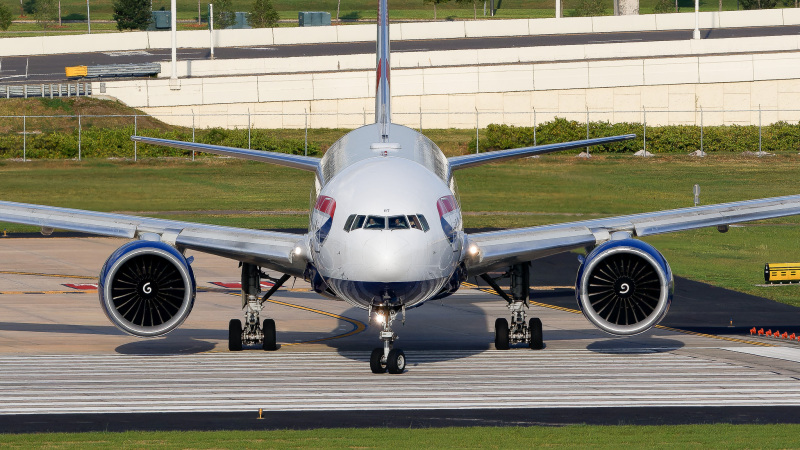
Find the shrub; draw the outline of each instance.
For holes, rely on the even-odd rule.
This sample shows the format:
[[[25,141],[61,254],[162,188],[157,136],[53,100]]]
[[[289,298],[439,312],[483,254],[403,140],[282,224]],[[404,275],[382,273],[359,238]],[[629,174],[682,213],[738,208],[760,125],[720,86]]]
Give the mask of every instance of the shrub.
[[[7,31],[11,24],[12,24],[13,16],[11,12],[4,4],[0,4],[0,30]]]

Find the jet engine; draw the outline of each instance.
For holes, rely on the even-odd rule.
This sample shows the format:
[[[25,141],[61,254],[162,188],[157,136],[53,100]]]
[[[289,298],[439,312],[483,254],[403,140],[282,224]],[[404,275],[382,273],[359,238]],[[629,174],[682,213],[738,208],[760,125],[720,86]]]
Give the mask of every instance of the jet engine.
[[[163,335],[178,327],[188,316],[193,306],[196,292],[194,275],[186,258],[173,247],[163,242],[141,240],[128,243],[116,250],[108,259],[101,270],[98,290],[101,304],[107,316],[118,328],[132,335],[143,337],[153,337]]]
[[[646,331],[657,324],[668,311],[673,296],[673,278],[671,270],[666,260],[655,248],[648,244],[629,238],[609,241],[595,248],[584,260],[578,272],[576,283],[576,297],[581,310],[588,320],[601,329],[614,335],[633,335]]]

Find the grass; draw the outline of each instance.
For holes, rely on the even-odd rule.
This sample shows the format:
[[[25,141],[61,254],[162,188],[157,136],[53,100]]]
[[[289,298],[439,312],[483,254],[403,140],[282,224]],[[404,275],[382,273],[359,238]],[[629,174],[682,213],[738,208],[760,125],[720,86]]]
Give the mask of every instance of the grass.
[[[552,448],[676,448],[794,448],[797,444],[798,425],[738,425],[717,424],[713,425],[651,426],[577,426],[553,427],[487,427],[408,429],[337,429],[261,431],[76,433],[0,435],[0,446],[34,448],[157,448],[161,449],[180,448],[385,448],[384,442],[393,442],[393,448],[530,448],[534,446],[544,446]]]
[[[512,2],[496,0],[496,19],[554,17],[553,0],[520,0]],[[335,22],[337,6],[337,0],[274,0],[273,3],[282,20],[297,21],[297,11],[328,11]],[[390,16],[392,20],[433,20],[434,14],[432,4],[424,4],[422,0],[396,0],[390,2]],[[340,18],[347,23],[367,20],[372,21],[376,18],[377,0],[343,0],[340,9]],[[113,17],[113,0],[92,0],[91,4],[92,32],[113,32],[117,30],[114,23],[103,23],[94,21],[111,21]],[[472,19],[475,15],[471,4],[462,4],[453,1],[437,6],[437,20],[457,20]],[[86,21],[86,2],[82,0],[62,0],[62,20]],[[5,32],[0,32],[0,37],[11,37],[35,34],[43,34],[41,28],[35,23],[16,22]],[[177,19],[197,21],[198,2],[182,0],[177,2]],[[32,20],[32,15],[23,15],[19,0],[0,0],[15,15],[15,19]],[[83,33],[86,29],[85,23],[66,23],[62,26],[48,33]],[[652,13],[657,0],[640,0],[640,11],[643,15]],[[249,11],[252,0],[231,0],[235,11]],[[718,1],[700,0],[701,11],[718,11]],[[571,16],[578,4],[578,0],[564,0],[564,15]],[[679,0],[680,12],[694,11],[694,2],[690,0]],[[167,0],[153,0],[153,10],[163,9],[169,10],[171,3]],[[734,0],[723,0],[723,10],[736,10],[738,3]],[[207,0],[200,2],[200,12],[202,20],[207,22]],[[180,23],[178,29],[197,29],[198,23]],[[606,4],[605,15],[613,14],[613,0],[604,0]],[[483,20],[483,1],[477,1],[477,17]],[[785,4],[780,2],[777,7],[793,7],[794,3],[787,0]]]
[[[595,156],[590,162],[567,155],[553,155],[461,171],[456,174],[467,227],[521,227],[691,206],[693,184],[701,185],[701,203],[707,204],[799,193],[796,182],[800,177],[800,159],[794,153],[761,159],[719,153],[700,160],[681,155],[667,155],[646,159],[629,156]],[[137,212],[157,217],[251,228],[307,228],[307,213],[314,178],[308,173],[249,161],[209,158],[194,162],[181,159],[153,159],[137,162],[118,160],[0,162],[0,199],[103,211]],[[800,253],[800,217],[788,217],[732,229],[723,235],[711,228],[645,238],[666,256],[676,275],[800,306],[800,286],[760,287],[764,262],[796,262]],[[30,227],[0,223],[0,228],[11,232],[36,231]],[[213,214],[205,210],[264,211],[268,213]],[[181,211],[178,215],[158,212]]]

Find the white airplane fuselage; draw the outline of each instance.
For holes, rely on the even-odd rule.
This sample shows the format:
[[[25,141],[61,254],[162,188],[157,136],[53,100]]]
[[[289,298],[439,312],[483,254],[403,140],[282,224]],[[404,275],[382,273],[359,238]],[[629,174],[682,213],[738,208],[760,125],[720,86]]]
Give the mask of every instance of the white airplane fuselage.
[[[335,143],[324,157],[317,178],[317,195],[313,206],[309,235],[314,289],[321,293],[326,290],[357,307],[386,306],[394,309],[417,306],[440,293],[448,283],[460,284],[458,268],[463,258],[464,238],[460,209],[446,159],[439,148],[417,131],[397,125],[390,125],[388,142],[380,143],[379,125],[373,124],[356,129]]]

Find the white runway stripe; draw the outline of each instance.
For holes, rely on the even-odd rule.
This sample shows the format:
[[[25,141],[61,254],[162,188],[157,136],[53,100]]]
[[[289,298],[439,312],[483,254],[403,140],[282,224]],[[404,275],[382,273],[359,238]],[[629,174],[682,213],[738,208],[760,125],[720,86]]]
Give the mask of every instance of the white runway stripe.
[[[258,353],[213,353],[188,356],[0,356],[0,414],[51,413],[98,413],[212,411],[307,410],[577,407],[608,406],[655,406],[800,405],[800,381],[792,377],[698,357],[685,356],[669,352],[640,354],[603,354],[587,351],[521,351],[440,351],[409,352],[409,370],[400,376],[370,374],[366,353]]]

